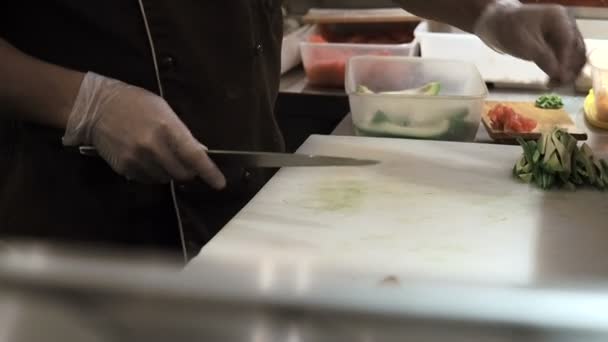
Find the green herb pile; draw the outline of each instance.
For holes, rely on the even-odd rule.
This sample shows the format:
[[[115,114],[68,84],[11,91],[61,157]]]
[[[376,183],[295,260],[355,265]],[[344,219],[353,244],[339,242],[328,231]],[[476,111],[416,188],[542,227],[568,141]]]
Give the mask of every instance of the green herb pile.
[[[572,190],[585,185],[592,186],[602,190],[608,188],[608,164],[605,160],[596,158],[588,144],[583,144],[579,149],[576,139],[566,132],[557,129],[550,133],[546,133],[537,141],[525,141],[519,137],[518,140],[524,151],[523,155],[514,167],[513,172],[514,176],[527,183],[535,184],[543,189],[549,189],[553,187],[561,187]]]
[[[562,98],[560,96],[553,94],[547,94],[540,96],[536,101],[536,106],[543,109],[560,109],[564,106]]]

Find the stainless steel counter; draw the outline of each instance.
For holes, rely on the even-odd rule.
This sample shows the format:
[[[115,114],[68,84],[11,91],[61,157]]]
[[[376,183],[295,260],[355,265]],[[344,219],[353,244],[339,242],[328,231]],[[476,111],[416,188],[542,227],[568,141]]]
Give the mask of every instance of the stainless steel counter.
[[[42,245],[33,245],[0,251],[0,342],[125,341],[163,342],[168,341],[276,342],[349,341],[437,341],[552,342],[576,341],[585,342],[606,341],[608,321],[604,308],[608,305],[608,293],[600,287],[570,288],[565,283],[558,287],[529,288],[513,287],[478,287],[465,284],[445,284],[433,282],[405,281],[395,286],[379,286],[367,289],[353,284],[346,286],[335,279],[346,274],[344,269],[323,269],[306,293],[293,286],[294,273],[288,268],[268,268],[254,260],[242,260],[235,254],[232,258],[199,260],[196,273],[188,269],[181,272],[169,266],[134,257],[123,259],[113,255],[72,253]],[[360,275],[354,273],[349,275],[355,283]],[[272,291],[268,291],[267,283],[272,284]]]

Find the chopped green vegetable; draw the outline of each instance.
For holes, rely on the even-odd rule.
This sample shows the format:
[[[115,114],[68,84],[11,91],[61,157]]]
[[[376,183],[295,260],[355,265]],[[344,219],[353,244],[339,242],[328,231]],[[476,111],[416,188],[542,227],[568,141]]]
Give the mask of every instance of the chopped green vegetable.
[[[521,137],[517,139],[523,150],[523,155],[516,163],[513,169],[513,176],[526,183],[534,184],[543,189],[549,189],[557,185],[569,190],[575,190],[578,186],[589,185],[601,190],[608,188],[608,162],[595,157],[591,148],[585,143],[578,149],[576,139],[566,132],[556,129],[550,133],[545,133],[536,141],[524,141]]]
[[[573,183],[568,181],[564,183],[564,188],[571,191],[575,191],[576,189],[576,185]]]
[[[377,111],[372,119],[371,124],[381,124],[386,122],[390,122],[390,118],[382,111]]]
[[[536,106],[543,109],[560,109],[564,106],[562,98],[560,96],[553,94],[547,94],[540,96],[536,101]]]

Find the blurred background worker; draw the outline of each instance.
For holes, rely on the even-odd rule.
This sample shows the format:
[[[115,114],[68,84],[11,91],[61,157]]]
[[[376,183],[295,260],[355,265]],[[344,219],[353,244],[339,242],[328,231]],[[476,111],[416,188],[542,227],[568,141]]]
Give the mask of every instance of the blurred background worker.
[[[182,2],[165,0],[111,0],[105,1],[51,0],[1,3],[0,7],[0,235],[17,236],[188,250],[191,258],[260,188],[271,174],[265,170],[219,169],[205,153],[206,149],[282,151],[285,145],[272,111],[278,93],[282,23],[281,0],[247,0]],[[564,7],[549,5],[523,5],[516,1],[496,0],[403,0],[398,3],[416,15],[450,24],[476,34],[496,50],[536,62],[555,82],[572,82],[585,62],[585,48],[580,34]],[[69,147],[93,144],[104,159],[85,158]]]

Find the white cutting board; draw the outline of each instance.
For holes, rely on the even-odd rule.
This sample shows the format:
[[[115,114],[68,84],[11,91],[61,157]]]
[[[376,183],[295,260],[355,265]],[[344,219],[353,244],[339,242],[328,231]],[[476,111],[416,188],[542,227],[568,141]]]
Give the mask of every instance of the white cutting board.
[[[260,286],[272,283],[272,269],[279,266],[293,268],[296,285],[303,288],[319,274],[327,274],[329,270],[344,270],[342,282],[356,279],[362,284],[394,284],[405,278],[442,279],[515,285],[536,283],[542,281],[582,281],[591,278],[608,278],[608,194],[592,190],[544,192],[516,181],[511,177],[512,166],[521,154],[521,149],[516,146],[352,137],[311,136],[298,152],[380,159],[382,164],[369,167],[283,168],[234,220],[225,227],[202,251],[198,258],[207,256],[252,259],[260,268]]]

